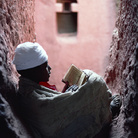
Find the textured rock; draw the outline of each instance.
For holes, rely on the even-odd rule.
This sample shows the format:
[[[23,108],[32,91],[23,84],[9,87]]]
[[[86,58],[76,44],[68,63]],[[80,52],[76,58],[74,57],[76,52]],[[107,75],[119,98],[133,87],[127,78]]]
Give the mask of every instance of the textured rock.
[[[122,0],[121,2],[118,20],[117,20],[116,24],[116,28],[113,35],[112,44],[110,48],[110,52],[109,65],[106,70],[105,77],[107,83],[110,88],[113,92],[114,93],[119,93],[122,95],[123,99],[123,103],[119,117],[114,120],[113,121],[111,128],[110,137],[113,138],[130,138],[138,137],[138,133],[136,129],[137,127],[138,129],[138,114],[137,116],[138,110],[138,13],[138,1],[136,0]]]
[[[34,13],[34,0],[0,0],[0,92],[5,99],[13,106],[15,103],[15,94],[17,87],[17,82],[18,78],[14,68],[11,63],[13,55],[13,52],[17,45],[22,42],[27,41],[33,41],[34,37],[34,19],[33,15]],[[16,133],[15,129],[16,130],[19,126],[20,129],[20,121],[18,124],[16,118],[12,112],[12,111],[8,103],[2,102],[3,98],[0,97],[1,100],[0,105],[0,125],[3,129],[0,129],[0,135],[1,137],[4,133],[6,138],[11,137],[20,137],[20,133]],[[27,136],[27,133],[24,133],[24,136]],[[7,131],[6,133],[6,129],[7,127]],[[8,132],[10,132],[9,134],[8,136]],[[24,129],[23,127],[22,130]],[[5,131],[2,130],[4,129]]]
[[[28,137],[26,138],[31,138],[31,137],[27,132],[25,128],[24,130],[24,126],[23,126],[21,121],[14,115],[12,110],[10,106],[2,96],[0,93],[0,134],[1,138],[12,138],[19,137],[24,138]]]

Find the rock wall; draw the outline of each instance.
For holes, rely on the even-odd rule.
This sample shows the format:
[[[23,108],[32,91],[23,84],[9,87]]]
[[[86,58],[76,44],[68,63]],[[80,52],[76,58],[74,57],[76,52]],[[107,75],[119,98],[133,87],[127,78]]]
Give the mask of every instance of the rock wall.
[[[119,116],[115,119],[113,121],[111,127],[110,138],[137,138],[138,136],[138,131],[135,129],[138,128],[138,1],[136,0],[121,0],[120,8],[118,18],[116,24],[116,28],[113,34],[112,44],[111,45],[110,50],[109,65],[106,70],[105,77],[107,83],[113,93],[120,93],[122,96],[123,103],[122,104],[121,110]]]
[[[27,131],[25,134],[24,131],[25,131],[22,125],[18,121],[15,117],[9,104],[13,103],[14,97],[16,91],[18,78],[14,68],[12,65],[13,52],[17,45],[22,42],[27,41],[33,41],[35,35],[34,34],[34,0],[0,0],[0,93],[3,95],[0,95],[0,137],[4,137],[8,138],[21,136],[24,132],[24,138],[26,134],[27,136]],[[8,102],[5,101],[6,98]],[[12,133],[7,133],[10,132]]]

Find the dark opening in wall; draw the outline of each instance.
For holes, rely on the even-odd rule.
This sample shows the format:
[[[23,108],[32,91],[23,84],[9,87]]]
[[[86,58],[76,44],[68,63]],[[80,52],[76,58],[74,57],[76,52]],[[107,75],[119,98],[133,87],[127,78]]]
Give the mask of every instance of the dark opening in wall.
[[[71,4],[69,3],[64,3],[64,8],[63,6],[64,11],[71,11]]]
[[[61,3],[62,7],[61,5],[62,8],[61,11],[57,11],[56,14],[57,29],[57,33],[61,36],[73,36],[77,34],[77,19],[78,13],[75,11],[76,12],[72,11],[72,3],[77,3],[77,1],[75,0],[57,0],[57,3]]]
[[[69,13],[57,13],[57,23],[58,33],[61,34],[65,34],[70,33],[76,35],[77,31],[77,13],[75,12],[71,12]]]
[[[57,3],[69,2],[73,3],[77,3],[77,0],[57,0]]]

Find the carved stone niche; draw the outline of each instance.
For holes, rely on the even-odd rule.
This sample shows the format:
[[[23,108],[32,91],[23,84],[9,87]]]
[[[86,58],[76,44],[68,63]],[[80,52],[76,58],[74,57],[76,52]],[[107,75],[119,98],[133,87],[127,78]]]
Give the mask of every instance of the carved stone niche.
[[[57,3],[77,3],[77,0],[57,0]]]

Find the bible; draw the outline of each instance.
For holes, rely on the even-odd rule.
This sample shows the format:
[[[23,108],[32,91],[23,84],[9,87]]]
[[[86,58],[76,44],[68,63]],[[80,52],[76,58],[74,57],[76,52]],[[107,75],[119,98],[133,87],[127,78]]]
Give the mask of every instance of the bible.
[[[75,85],[79,86],[83,85],[86,81],[87,79],[87,75],[81,70],[74,65],[72,64],[66,73],[62,80],[64,83],[68,84],[68,86]]]

